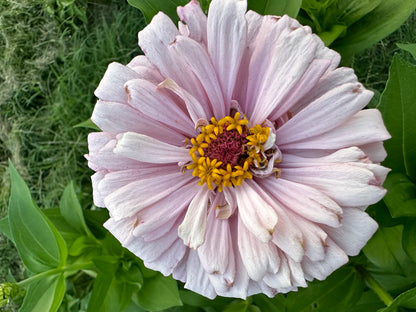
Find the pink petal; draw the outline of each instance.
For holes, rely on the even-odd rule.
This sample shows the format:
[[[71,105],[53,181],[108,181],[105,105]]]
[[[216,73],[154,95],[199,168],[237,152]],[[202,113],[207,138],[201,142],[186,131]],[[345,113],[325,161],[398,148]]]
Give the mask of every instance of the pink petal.
[[[376,231],[378,228],[378,224],[366,213],[358,209],[350,208],[346,208],[343,213],[342,226],[337,228],[324,227],[326,232],[328,233],[332,240],[350,256],[356,256]]]
[[[235,258],[232,245],[233,243],[228,220],[222,220],[216,219],[214,209],[215,201],[208,215],[207,226],[207,233],[209,233],[204,243],[197,249],[200,261],[206,272],[212,275],[218,276],[219,282],[213,287],[224,290],[228,289],[232,285],[233,285],[236,272],[236,267]]]
[[[292,90],[308,68],[313,60],[315,56],[316,43],[312,36],[305,33],[304,29],[300,28],[294,31],[287,36],[284,41],[280,41],[276,46],[266,72],[264,72],[264,77],[258,93],[250,120],[254,124],[260,124],[281,104],[284,99]],[[278,88],[270,87],[272,86],[279,86]]]
[[[167,79],[158,85],[159,88],[164,88],[169,90],[173,92],[183,100],[187,108],[189,115],[196,126],[199,119],[209,120],[208,116],[203,107],[194,97],[185,90],[178,86],[172,79]]]
[[[325,224],[335,227],[340,226],[340,221],[342,213],[341,207],[330,198],[321,192],[311,187],[302,184],[296,183],[283,179],[268,178],[264,183],[261,183],[262,187],[279,200],[284,205],[291,210],[302,217],[314,222]]]
[[[202,85],[209,100],[209,108],[217,119],[223,118],[226,114],[226,109],[224,104],[223,93],[220,86],[215,69],[205,48],[200,44],[193,40],[183,36],[177,36],[175,42],[170,45],[170,47],[178,57],[181,57],[186,64],[187,68],[192,72]]]
[[[179,147],[159,141],[149,136],[132,132],[126,132],[117,137],[118,141],[114,149],[114,153],[121,156],[143,162],[163,164],[168,163],[184,163],[192,160],[189,154],[189,150],[183,147]]]
[[[134,57],[126,66],[132,69],[138,74],[138,78],[147,80],[155,84],[157,84],[164,80],[164,79],[160,73],[149,61],[146,56],[142,55],[137,55],[139,56]]]
[[[115,191],[106,197],[104,201],[107,208],[110,212],[111,216],[117,219],[128,217],[133,215],[142,209],[162,199],[194,178],[189,174],[183,174],[180,172],[166,174],[163,178],[159,177],[151,177],[132,182]]]
[[[95,206],[100,207],[105,207],[104,201],[104,197],[102,196],[98,190],[98,185],[100,181],[104,178],[105,174],[104,172],[100,171],[97,172],[91,176],[93,192],[93,201]]]
[[[266,243],[261,241],[249,231],[245,227],[240,218],[239,219],[238,246],[242,260],[250,278],[256,281],[261,281],[267,272],[275,273],[279,270],[280,260],[275,246],[272,242]]]
[[[135,79],[139,78],[137,73],[131,69],[119,63],[114,62],[110,63],[99,85],[94,93],[98,98],[102,100],[123,103],[127,103],[127,95],[124,89],[124,84],[131,79]]]
[[[170,127],[175,129],[184,134],[191,137],[195,134],[194,125],[191,120],[179,107],[176,103],[157,88],[157,86],[145,80],[138,79],[132,80],[126,83],[126,89],[129,95],[129,104],[149,117],[159,121]]]
[[[241,185],[235,188],[235,192],[239,211],[239,215],[246,228],[254,234],[260,241],[267,242],[271,239],[277,223],[277,216],[273,208],[266,202],[267,195],[256,183],[251,180],[245,180]]]
[[[208,275],[201,264],[196,250],[190,250],[188,258],[186,265],[186,282],[184,287],[200,294],[210,299],[216,298],[216,293],[214,289],[209,280]]]
[[[187,67],[182,58],[176,55],[172,54],[169,45],[175,41],[175,39],[179,34],[178,30],[168,16],[161,12],[160,12],[154,16],[150,24],[147,25],[143,30],[139,32],[139,44],[148,59],[159,71],[165,78],[169,78],[175,81],[180,86],[190,93],[201,103],[206,103],[206,96],[201,85]]]
[[[344,251],[337,246],[332,240],[328,239],[327,243],[327,247],[326,256],[325,260],[319,261],[312,261],[307,258],[302,261],[302,265],[305,275],[309,279],[315,278],[319,280],[323,280],[334,271],[343,265],[348,262],[348,258]]]
[[[333,89],[325,94],[321,97],[310,104],[288,121],[276,131],[276,143],[280,146],[287,148],[294,146],[293,142],[300,141],[311,141],[308,139],[315,136],[319,137],[347,121],[367,104],[373,95],[373,92],[363,89],[361,84],[346,84]],[[356,128],[353,133],[359,132]],[[325,120],[325,122],[320,121]]]
[[[380,163],[385,160],[386,156],[387,158],[387,153],[384,147],[384,145],[382,141],[371,143],[370,143],[359,146],[362,151],[369,157],[372,162],[376,163]]]
[[[113,219],[115,218],[110,218],[102,225],[111,232],[115,238],[121,242],[123,244],[131,239],[133,230],[136,222],[136,218],[125,218],[118,220]]]
[[[287,148],[297,148],[301,149],[305,148],[324,149],[336,149],[354,146],[358,146],[386,140],[391,137],[384,126],[380,112],[375,109],[368,109],[357,112],[350,120],[332,130],[308,139],[296,142],[289,142],[278,147]]]
[[[247,27],[245,17],[246,7],[247,5],[245,1],[233,0],[213,0],[210,5],[207,23],[207,41],[208,51],[210,55],[224,94],[225,110],[228,113],[237,75],[240,65],[246,43]]]
[[[185,22],[189,30],[189,37],[197,41],[206,45],[207,43],[207,18],[201,9],[199,2],[195,0],[191,0],[188,4],[183,7],[177,7],[177,13],[180,19]]]
[[[184,242],[189,248],[195,249],[204,243],[205,239],[207,216],[208,198],[211,191],[204,185],[195,196],[192,200],[189,206],[184,219],[178,229],[178,235]]]
[[[379,184],[373,172],[367,169],[352,165],[344,164],[333,164],[335,165],[326,166],[295,168],[285,168],[282,172],[281,178],[295,182],[309,185],[321,191],[330,197],[341,206],[360,206],[373,204],[380,200],[385,195],[386,191]]]
[[[99,100],[95,106],[91,119],[92,121],[104,131],[114,133],[121,133],[131,131],[151,136],[166,143],[181,144],[185,141],[185,137],[181,134],[167,127],[155,120],[149,118],[139,111],[128,105],[112,102],[107,102]]]

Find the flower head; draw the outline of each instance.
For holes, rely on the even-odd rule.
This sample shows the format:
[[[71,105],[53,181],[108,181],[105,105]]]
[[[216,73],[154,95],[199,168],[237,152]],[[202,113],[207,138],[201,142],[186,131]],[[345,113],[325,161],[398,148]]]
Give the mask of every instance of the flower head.
[[[348,255],[356,255],[376,230],[378,225],[364,211],[367,206],[380,200],[385,194],[382,184],[389,170],[378,164],[386,157],[382,142],[390,137],[377,110],[364,108],[373,95],[360,84],[350,68],[338,68],[339,54],[327,48],[317,36],[290,17],[261,16],[252,11],[246,12],[246,0],[213,0],[206,17],[196,0],[177,10],[181,20],[178,29],[164,13],[157,14],[149,25],[139,33],[139,44],[145,55],[137,56],[126,66],[116,63],[110,65],[95,93],[99,99],[91,118],[103,131],[89,135],[89,166],[97,172],[92,176],[95,205],[109,209],[110,218],[104,225],[124,246],[143,259],[146,266],[185,282],[185,287],[211,298],[217,295],[243,298],[261,292],[269,296],[307,286],[305,281],[324,278],[348,261]]]

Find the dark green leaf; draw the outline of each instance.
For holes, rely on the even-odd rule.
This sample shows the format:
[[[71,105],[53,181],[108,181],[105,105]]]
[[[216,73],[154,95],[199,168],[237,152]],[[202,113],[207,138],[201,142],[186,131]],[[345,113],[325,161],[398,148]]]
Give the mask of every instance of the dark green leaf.
[[[396,172],[391,172],[388,176],[384,184],[384,185],[388,190],[388,192],[384,198],[384,201],[388,208],[393,218],[401,217],[416,216],[416,185],[412,183],[406,175],[402,173]]]
[[[168,15],[175,23],[179,20],[175,9],[179,6],[183,6],[189,2],[188,0],[128,0],[128,3],[134,7],[138,8],[143,14],[145,18],[147,23],[150,23],[151,19],[160,11],[161,11]]]
[[[286,299],[283,295],[279,294],[272,298],[270,298],[262,294],[261,294],[251,297],[253,298],[253,302],[262,310],[260,311],[278,312],[282,312],[286,311]]]
[[[397,45],[399,48],[408,52],[411,53],[411,54],[416,61],[416,45],[415,43],[411,44],[402,44],[398,43]]]
[[[4,234],[7,238],[13,242],[13,238],[10,227],[9,222],[9,221],[8,217],[4,217],[4,218],[0,220],[0,232]]]
[[[308,287],[301,289],[297,292],[289,293],[287,297],[287,312],[306,312],[313,311],[320,312],[347,311],[359,300],[365,286],[361,277],[355,269],[351,267],[345,267],[340,269],[331,275],[324,281],[317,281],[310,283]]]
[[[108,232],[103,226],[103,225],[107,219],[108,221],[109,215],[108,210],[99,208],[93,207],[95,209],[88,209],[84,210],[84,216],[88,227],[96,238],[100,239],[104,238],[107,234]]]
[[[385,142],[385,147],[389,157],[382,163],[394,171],[401,172],[407,175],[416,182],[416,146],[415,142],[416,132],[416,107],[415,102],[416,94],[416,90],[414,82],[416,81],[416,66],[408,63],[396,54],[393,59],[386,87],[381,97],[379,109],[382,113],[384,121],[388,130],[393,138]]]
[[[416,219],[414,218],[409,220],[405,223],[403,231],[403,235],[402,242],[403,248],[406,253],[413,261],[414,262],[416,262]]]
[[[241,301],[239,302],[235,302],[228,305],[223,311],[226,312],[261,312],[261,310],[256,306],[250,304],[249,302],[245,301]]]
[[[344,57],[348,57],[355,53],[357,53],[371,46],[387,36],[401,26],[408,17],[416,8],[416,0],[403,0],[399,1],[395,0],[384,0],[379,2],[379,4],[376,8],[353,24],[348,29],[346,36],[340,38],[331,46],[340,52]]]
[[[303,0],[281,0],[277,1],[269,0],[248,0],[248,9],[255,11],[260,14],[265,15],[274,15],[281,16],[286,14],[292,17],[296,17],[300,9]]]
[[[48,276],[37,281],[31,284],[30,285],[25,296],[23,303],[19,311],[22,312],[53,312],[57,311],[62,302],[65,291],[65,278],[63,274],[58,275]]]
[[[73,182],[70,182],[65,189],[63,195],[61,199],[59,208],[62,215],[70,226],[77,230],[79,233],[84,234],[90,235],[90,232],[86,224],[80,204],[76,195],[74,186]]]
[[[399,225],[391,228],[380,228],[369,241],[363,249],[365,256],[383,272],[395,272],[404,273],[407,260],[407,257],[401,246],[401,242],[403,226]]]
[[[37,273],[41,272],[64,265],[67,257],[67,248],[65,242],[60,234],[53,225],[42,212],[34,203],[31,197],[29,189],[12,164],[9,167],[11,178],[11,194],[9,208],[9,212],[10,228],[19,254],[27,268],[32,272]]]
[[[394,300],[392,304],[384,309],[378,310],[378,312],[396,312],[398,307],[402,307],[412,309],[416,309],[416,288],[413,288],[401,294],[396,298]]]
[[[182,303],[180,299],[176,281],[170,277],[165,277],[159,273],[152,278],[146,279],[138,295],[139,304],[144,308],[153,311],[159,311],[170,308],[170,307],[182,305]]]
[[[349,309],[348,312],[365,312],[376,311],[381,308],[385,306],[385,305],[375,293],[371,290],[364,292],[360,299],[355,306]]]

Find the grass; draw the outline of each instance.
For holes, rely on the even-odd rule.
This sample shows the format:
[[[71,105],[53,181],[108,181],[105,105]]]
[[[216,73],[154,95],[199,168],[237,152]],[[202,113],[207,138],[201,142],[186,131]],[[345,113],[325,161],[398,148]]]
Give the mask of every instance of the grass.
[[[73,179],[78,186],[78,192],[85,207],[91,203],[90,171],[83,156],[87,151],[86,139],[89,129],[73,127],[89,118],[96,100],[93,93],[109,63],[115,61],[126,63],[139,52],[137,45],[137,32],[144,24],[143,18],[138,11],[122,1],[112,0],[88,3],[84,0],[0,0],[0,213],[0,217],[6,215],[10,184],[7,169],[9,157],[31,189],[35,201],[43,208],[55,207],[59,202],[64,187]],[[400,29],[375,46],[353,59],[352,64],[359,78],[366,86],[381,92],[387,80],[389,67],[394,53],[399,51],[395,44],[400,43],[416,42],[416,14],[413,14]],[[23,267],[11,243],[0,235],[0,281],[5,280],[9,274],[20,280]],[[14,307],[10,306],[10,311],[14,311]]]

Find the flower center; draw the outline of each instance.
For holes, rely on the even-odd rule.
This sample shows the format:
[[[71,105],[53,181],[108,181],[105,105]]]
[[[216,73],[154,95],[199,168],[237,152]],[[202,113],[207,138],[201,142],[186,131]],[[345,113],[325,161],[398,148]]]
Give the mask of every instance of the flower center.
[[[253,167],[258,168],[267,164],[268,160],[264,150],[264,146],[268,139],[270,129],[257,124],[252,128],[247,127],[249,122],[246,118],[240,118],[241,114],[238,111],[233,117],[227,116],[217,121],[214,117],[204,126],[200,127],[200,133],[197,137],[190,140],[191,144],[189,154],[192,158],[192,163],[186,166],[187,169],[193,170],[192,174],[200,178],[199,185],[207,184],[208,188],[212,190],[217,186],[220,193],[224,187],[239,186],[244,179],[251,179],[253,175],[249,172]]]

